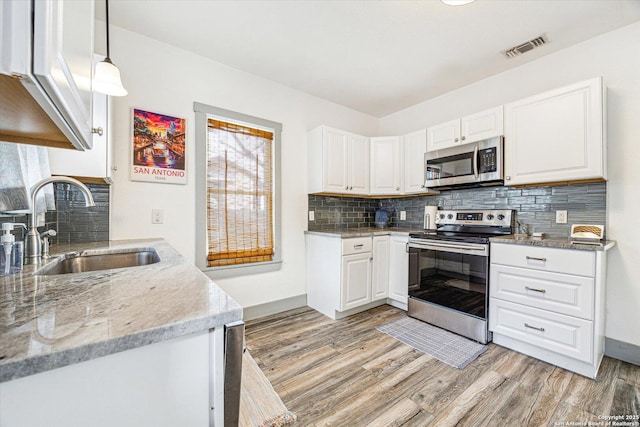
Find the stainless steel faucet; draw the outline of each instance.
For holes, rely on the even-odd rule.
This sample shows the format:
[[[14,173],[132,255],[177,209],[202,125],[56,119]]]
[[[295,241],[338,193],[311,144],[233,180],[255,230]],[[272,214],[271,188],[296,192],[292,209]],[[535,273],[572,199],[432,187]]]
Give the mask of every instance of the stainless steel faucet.
[[[89,189],[82,183],[74,178],[63,176],[53,176],[44,179],[35,184],[31,189],[31,202],[32,208],[28,231],[25,237],[24,264],[37,264],[41,262],[42,254],[41,240],[37,228],[36,197],[38,192],[46,185],[50,183],[57,182],[67,183],[76,185],[82,192],[85,198],[85,206],[96,206]]]

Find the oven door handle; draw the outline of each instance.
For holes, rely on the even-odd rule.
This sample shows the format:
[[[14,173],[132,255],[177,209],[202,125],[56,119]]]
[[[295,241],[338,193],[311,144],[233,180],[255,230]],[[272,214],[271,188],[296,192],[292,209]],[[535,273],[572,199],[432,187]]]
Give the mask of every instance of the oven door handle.
[[[449,242],[447,243],[431,242],[425,243],[409,242],[409,248],[427,249],[431,249],[431,247],[434,247],[442,249],[458,249],[476,251],[486,252],[487,247],[483,245],[472,245],[456,243]]]
[[[478,163],[478,146],[479,145],[475,144],[473,156],[473,166],[474,176],[477,180],[479,178]]]

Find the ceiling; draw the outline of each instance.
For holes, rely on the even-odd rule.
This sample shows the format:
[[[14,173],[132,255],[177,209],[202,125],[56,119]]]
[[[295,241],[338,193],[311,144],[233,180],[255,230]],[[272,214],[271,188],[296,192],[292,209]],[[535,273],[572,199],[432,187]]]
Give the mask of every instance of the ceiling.
[[[381,117],[609,31],[640,20],[640,0],[478,0],[466,6],[446,6],[437,0],[407,1],[305,1],[110,0],[110,24],[133,31],[284,85],[376,117]],[[502,54],[505,50],[543,34],[548,38],[549,44],[509,60]],[[97,18],[104,20],[104,1],[97,3]],[[117,64],[117,52],[111,53]]]

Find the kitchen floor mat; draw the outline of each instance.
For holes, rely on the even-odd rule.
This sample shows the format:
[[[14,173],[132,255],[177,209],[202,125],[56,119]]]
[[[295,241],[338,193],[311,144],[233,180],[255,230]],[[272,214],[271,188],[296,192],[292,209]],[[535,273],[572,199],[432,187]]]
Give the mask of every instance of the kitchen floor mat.
[[[487,349],[487,346],[468,339],[461,336],[410,317],[404,317],[380,326],[376,329],[410,346],[415,349],[430,355],[437,359],[458,369],[462,369],[474,360]]]

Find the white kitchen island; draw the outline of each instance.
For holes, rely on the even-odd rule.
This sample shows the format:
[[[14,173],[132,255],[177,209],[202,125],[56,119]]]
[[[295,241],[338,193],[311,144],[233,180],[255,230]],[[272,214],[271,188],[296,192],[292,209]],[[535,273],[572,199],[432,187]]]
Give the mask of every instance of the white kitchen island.
[[[33,275],[35,267],[26,267],[22,274],[0,277],[0,425],[15,426],[127,426],[222,425],[224,326],[242,319],[242,310],[239,305],[163,240],[134,240],[58,247],[61,252],[73,250],[109,251],[139,248],[154,248],[160,257],[160,262],[144,266],[49,276]]]

